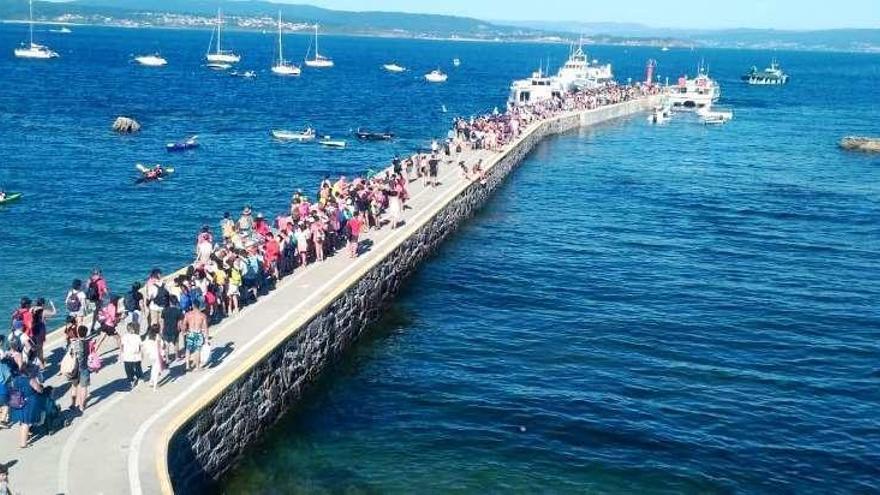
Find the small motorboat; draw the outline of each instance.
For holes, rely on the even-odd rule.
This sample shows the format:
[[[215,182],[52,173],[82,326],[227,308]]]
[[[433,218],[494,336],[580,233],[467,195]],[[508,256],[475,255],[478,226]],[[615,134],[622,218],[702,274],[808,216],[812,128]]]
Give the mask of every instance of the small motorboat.
[[[275,130],[271,131],[272,136],[278,140],[287,141],[295,141],[302,142],[315,140],[316,136],[314,129],[307,127],[301,131]]]
[[[340,140],[334,140],[329,136],[324,136],[324,138],[317,142],[321,145],[326,147],[335,148],[346,148],[346,141]]]
[[[376,132],[372,132],[364,130],[358,128],[354,133],[355,137],[361,140],[368,141],[385,141],[390,140],[394,138],[394,134],[386,131],[382,133]]]
[[[454,58],[453,60],[453,64],[455,67],[459,67],[461,64],[461,62],[459,58]]]
[[[140,172],[140,176],[135,181],[136,184],[140,184],[150,182],[161,181],[167,178],[176,171],[171,167],[164,167],[160,164],[150,167],[138,163],[135,168]]]
[[[697,113],[701,120],[706,125],[721,125],[726,123],[733,119],[733,111],[728,109],[720,109],[702,108],[697,111]]]
[[[256,72],[252,70],[248,70],[248,71],[241,72],[237,71],[234,71],[230,73],[231,76],[236,77],[247,79],[252,79],[257,77],[257,76]]]
[[[382,68],[388,72],[395,73],[401,73],[406,71],[406,68],[395,63],[391,63],[389,64],[384,64]]]
[[[431,83],[442,83],[447,81],[448,75],[438,69],[432,71],[424,76],[426,80]]]
[[[667,122],[671,117],[671,109],[663,106],[657,106],[653,108],[652,113],[648,118],[648,121],[653,124],[663,124]]]
[[[230,63],[221,62],[208,62],[206,65],[207,68],[218,71],[229,70],[232,66]]]
[[[8,204],[17,201],[24,195],[20,192],[9,192],[7,193],[2,193],[2,196],[0,196],[0,205]]]
[[[59,29],[55,29],[49,31],[57,34],[68,34],[72,33],[72,30],[65,26],[64,26]]]
[[[157,54],[147,55],[138,56],[134,58],[135,62],[143,66],[152,67],[160,67],[164,66],[168,63],[166,59]]]
[[[183,141],[180,141],[166,144],[166,151],[171,152],[180,152],[195,149],[200,146],[197,140],[198,136],[195,135]]]

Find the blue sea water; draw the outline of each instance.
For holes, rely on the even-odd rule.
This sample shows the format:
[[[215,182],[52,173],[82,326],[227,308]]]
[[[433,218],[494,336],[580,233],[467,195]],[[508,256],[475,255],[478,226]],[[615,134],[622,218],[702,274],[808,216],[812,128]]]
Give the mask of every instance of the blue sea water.
[[[641,77],[646,58],[657,58],[661,76],[676,77],[705,58],[737,117],[727,126],[709,129],[682,115],[657,128],[638,117],[550,139],[536,149],[479,215],[458,232],[411,280],[388,315],[334,372],[217,488],[228,493],[414,492],[671,493],[863,493],[880,491],[880,158],[841,152],[835,144],[843,134],[878,134],[880,55],[705,50],[660,52],[641,48],[593,47],[590,54],[613,63],[620,79]],[[47,64],[15,61],[10,50],[25,36],[21,26],[0,27],[0,107],[0,188],[25,191],[25,200],[0,210],[0,306],[11,309],[20,295],[62,297],[65,284],[99,264],[117,288],[143,276],[152,265],[172,269],[188,261],[196,228],[248,203],[268,213],[281,210],[293,187],[311,188],[323,175],[362,172],[445,132],[452,115],[481,112],[503,104],[508,83],[545,61],[561,64],[567,47],[551,45],[444,42],[328,37],[321,43],[338,67],[290,81],[271,77],[272,34],[230,33],[228,38],[260,74],[255,81],[239,80],[198,67],[208,32],[82,28],[67,36],[37,33],[63,56]],[[273,143],[269,129],[299,126],[307,122],[340,137],[356,126],[390,129],[402,137],[393,143],[352,144],[344,151]],[[739,73],[776,55],[794,78],[785,88],[749,88],[738,83]],[[165,184],[133,185],[133,163],[159,160],[181,171]],[[204,148],[188,155],[165,156],[163,144],[192,132],[200,134]],[[132,54],[158,49],[169,59],[169,67],[154,71],[128,64]],[[119,114],[132,115],[145,125],[140,136],[118,137],[108,127]],[[418,77],[439,64],[451,72],[447,85],[427,86]],[[411,67],[413,72],[393,77],[378,68],[392,59]],[[305,53],[307,38],[289,35],[286,50]],[[462,58],[462,68],[450,68],[452,57]]]

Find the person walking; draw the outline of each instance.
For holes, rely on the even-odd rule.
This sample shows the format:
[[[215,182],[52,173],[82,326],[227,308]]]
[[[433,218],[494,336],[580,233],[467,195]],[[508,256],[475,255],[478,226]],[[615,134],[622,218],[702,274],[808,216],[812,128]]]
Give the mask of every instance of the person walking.
[[[76,330],[75,336],[68,345],[69,352],[72,352],[76,363],[76,373],[69,378],[71,386],[71,410],[80,414],[85,410],[88,397],[88,392],[90,384],[90,377],[91,371],[88,365],[88,360],[90,339],[88,335],[89,332],[87,327],[81,325]]]
[[[9,483],[8,466],[4,463],[0,463],[0,495],[13,495],[17,492],[14,492]]]
[[[127,331],[121,341],[121,358],[123,362],[126,376],[132,390],[137,386],[143,375],[142,368],[142,343],[139,330],[138,325],[132,322],[128,326]]]
[[[46,307],[46,299],[41,297],[37,299],[32,311],[33,315],[32,322],[31,338],[35,357],[39,360],[39,364],[41,371],[45,370],[46,364],[44,353],[44,344],[46,339],[47,329],[47,321],[59,313],[53,304],[50,300],[48,310]]]
[[[182,324],[182,330],[186,331],[185,338],[185,370],[190,371],[194,369],[201,370],[204,364],[201,359],[201,351],[203,346],[209,342],[209,338],[207,320],[201,309],[194,304],[185,315]]]
[[[116,328],[119,323],[120,316],[119,305],[119,297],[114,297],[104,306],[103,306],[98,314],[98,320],[100,324],[100,336],[96,342],[95,348],[95,352],[99,352],[104,342],[108,337],[112,337],[116,340],[117,348],[121,347],[121,339]]]
[[[87,311],[87,303],[86,296],[82,288],[82,281],[79,279],[74,279],[65,297],[65,306],[68,312],[68,315],[75,318],[75,322],[77,326],[82,325]]]
[[[30,428],[40,423],[44,400],[42,396],[43,386],[38,377],[38,370],[35,366],[26,364],[22,373],[12,378],[9,394],[9,406],[11,410],[11,423],[20,425],[19,446],[22,449],[29,447]]]
[[[180,356],[179,343],[180,325],[184,315],[179,305],[178,297],[172,296],[169,299],[169,306],[164,309],[162,313],[163,325],[156,324],[150,325],[150,330],[156,329],[157,333],[160,333],[164,344],[163,348],[164,350],[163,355],[166,362],[172,362],[177,360]],[[171,350],[175,359],[171,359]]]
[[[156,392],[161,376],[166,368],[165,363],[162,339],[159,334],[159,325],[154,325],[149,328],[144,345],[147,357],[150,363],[150,385]]]
[[[359,211],[356,215],[349,219],[347,225],[349,233],[349,253],[351,258],[355,258],[358,256],[359,244],[359,238],[364,225],[364,213]]]

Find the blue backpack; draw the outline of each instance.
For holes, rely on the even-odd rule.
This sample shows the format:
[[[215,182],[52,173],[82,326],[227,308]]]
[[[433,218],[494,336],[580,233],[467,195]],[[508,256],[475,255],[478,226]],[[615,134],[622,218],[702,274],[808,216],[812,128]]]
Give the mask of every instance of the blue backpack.
[[[185,291],[180,294],[179,303],[180,308],[184,312],[188,311],[192,304],[191,294],[190,291]]]

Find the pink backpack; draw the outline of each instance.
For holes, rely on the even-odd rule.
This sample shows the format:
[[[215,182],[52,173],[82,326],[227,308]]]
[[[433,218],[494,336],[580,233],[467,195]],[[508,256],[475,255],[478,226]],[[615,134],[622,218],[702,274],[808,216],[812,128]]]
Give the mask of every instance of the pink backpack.
[[[88,368],[91,372],[98,372],[102,367],[102,360],[100,356],[96,351],[95,346],[95,342],[91,341],[89,344],[89,352],[87,360],[87,364]]]

